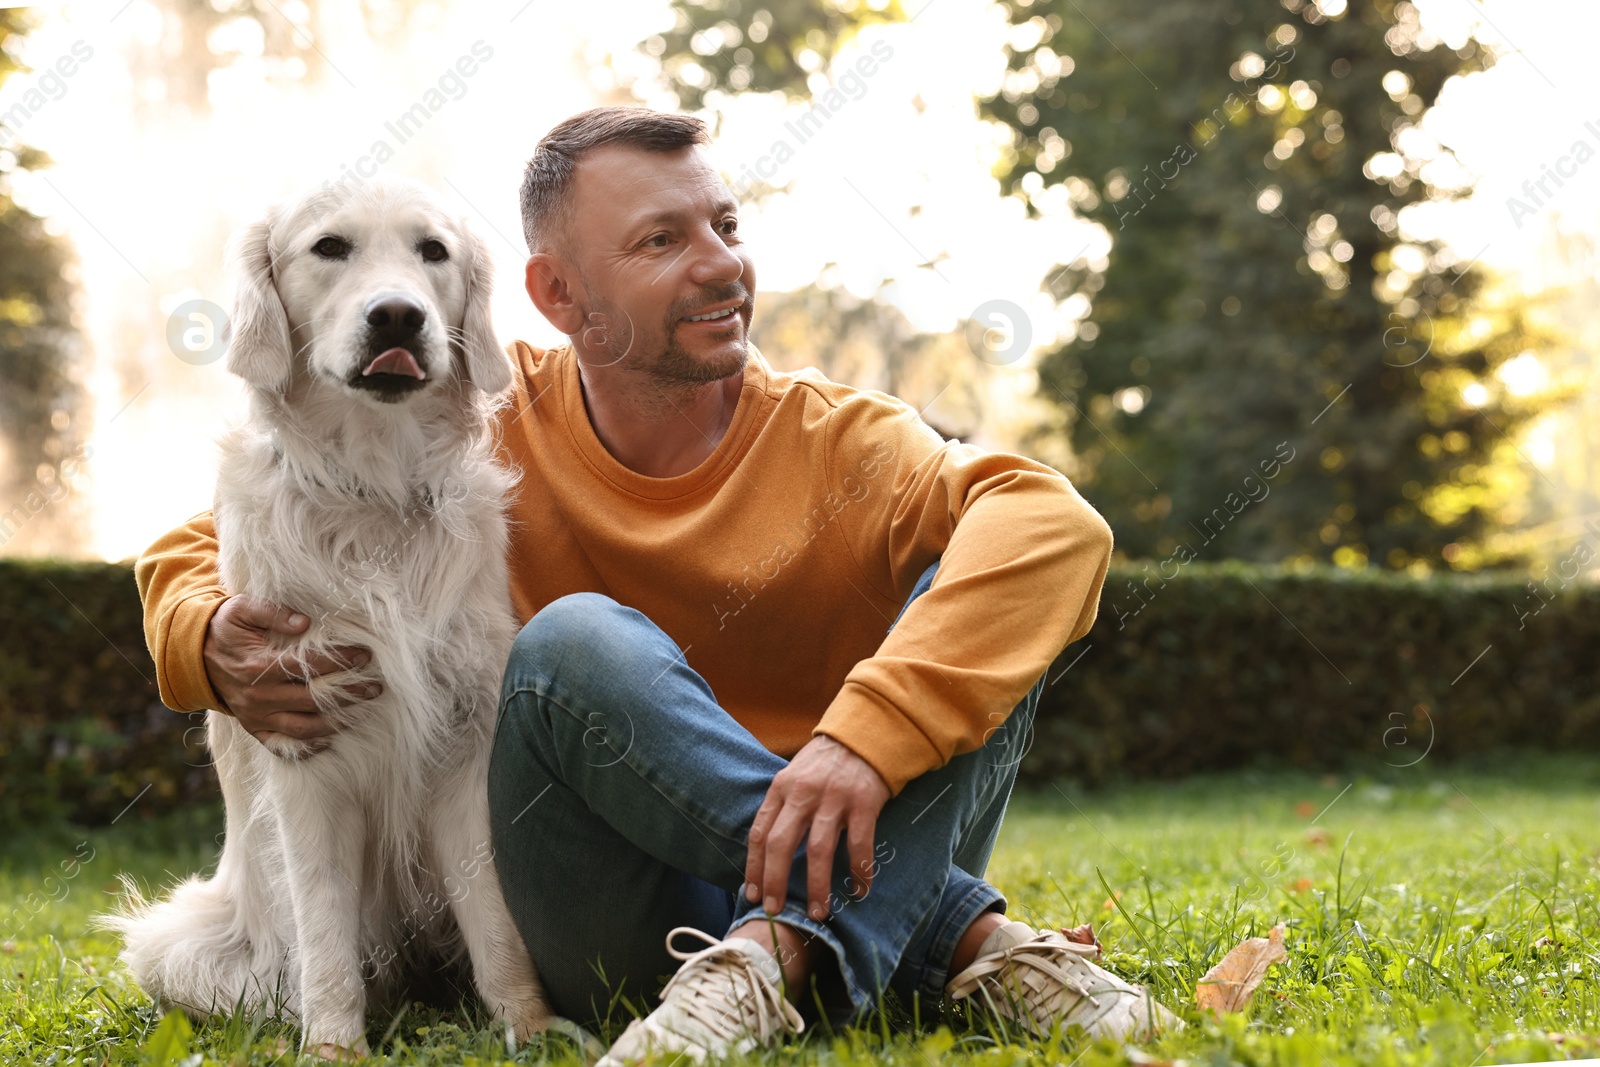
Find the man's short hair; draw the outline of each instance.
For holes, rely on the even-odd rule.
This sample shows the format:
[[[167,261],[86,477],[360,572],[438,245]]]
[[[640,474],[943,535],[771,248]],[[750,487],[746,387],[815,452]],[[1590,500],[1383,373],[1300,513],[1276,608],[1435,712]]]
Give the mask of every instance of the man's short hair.
[[[520,197],[524,233],[530,252],[553,251],[561,245],[572,216],[573,183],[576,166],[586,154],[604,145],[621,144],[648,151],[666,152],[711,142],[705,123],[696,118],[634,106],[607,106],[584,111],[561,122],[542,138],[525,168]]]

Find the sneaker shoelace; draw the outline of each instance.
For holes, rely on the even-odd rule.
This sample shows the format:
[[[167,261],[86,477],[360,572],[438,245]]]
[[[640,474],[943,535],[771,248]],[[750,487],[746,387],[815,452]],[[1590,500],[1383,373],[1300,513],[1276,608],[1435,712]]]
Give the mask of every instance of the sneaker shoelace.
[[[683,964],[662,990],[661,1003],[674,1005],[679,1020],[693,1024],[701,1032],[678,1035],[698,1042],[708,1038],[731,1043],[751,1035],[763,1040],[776,1032],[800,1033],[804,1024],[779,987],[771,982],[749,955],[702,931],[688,927],[677,927],[667,937],[667,951]],[[705,949],[683,953],[672,944],[681,935],[690,935],[708,944]]]
[[[1120,989],[1106,982],[1092,982],[1093,972],[1086,964],[1101,951],[1096,945],[1072,942],[1058,935],[1046,934],[977,962],[962,975],[965,984],[982,992],[992,1008],[1002,1006],[994,1001],[997,994],[1017,1021],[1028,1021],[1041,1032],[1048,1032],[1057,1019],[1065,1026],[1080,1020],[1073,1017],[1084,1010],[1090,1017],[1085,1026],[1113,1005],[1102,1003],[1101,998],[1139,994],[1138,989]]]

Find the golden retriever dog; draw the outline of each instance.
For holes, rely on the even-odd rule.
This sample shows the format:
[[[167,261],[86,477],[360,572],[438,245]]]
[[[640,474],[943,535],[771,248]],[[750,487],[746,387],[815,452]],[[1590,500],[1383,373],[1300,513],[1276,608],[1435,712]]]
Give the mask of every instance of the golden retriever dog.
[[[230,249],[237,273],[227,368],[248,383],[250,415],[223,438],[215,508],[221,582],[230,594],[249,594],[307,614],[311,627],[283,644],[287,661],[348,645],[370,648],[371,662],[334,682],[312,678],[308,689],[338,732],[318,742],[253,737],[228,714],[208,712],[208,738],[226,804],[226,837],[214,876],[189,878],[155,904],[132,892],[123,913],[104,920],[125,938],[123,957],[144,990],[203,1016],[249,1007],[284,1012],[302,1027],[302,1048],[325,1056],[366,1053],[366,1009],[398,991],[413,968],[465,955],[484,1005],[520,1039],[552,1022],[532,963],[503,901],[490,844],[486,778],[502,673],[516,629],[508,595],[503,499],[514,479],[491,458],[490,417],[513,372],[489,322],[491,264],[485,247],[423,187],[384,178],[350,190],[316,192],[242,230]],[[340,706],[333,687],[377,680],[384,687],[377,699]]]

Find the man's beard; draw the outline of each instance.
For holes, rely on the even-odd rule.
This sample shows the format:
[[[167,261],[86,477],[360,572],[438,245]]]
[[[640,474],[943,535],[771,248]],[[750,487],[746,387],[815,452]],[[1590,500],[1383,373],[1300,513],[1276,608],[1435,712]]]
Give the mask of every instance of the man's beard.
[[[669,326],[669,339],[662,354],[650,367],[648,373],[662,386],[705,383],[723,379],[744,370],[748,355],[747,345],[742,339],[737,348],[726,356],[707,361],[693,356],[677,343],[675,335]]]
[[[698,307],[742,298],[748,302],[749,294],[741,285],[729,285],[703,295],[702,299],[673,306],[660,332],[660,340],[643,336],[627,312],[604,298],[596,297],[585,319],[592,324],[586,331],[585,341],[604,350],[603,365],[619,364],[626,359],[632,359],[636,371],[649,377],[660,387],[698,385],[721,380],[743,371],[748,360],[748,344],[743,339],[732,352],[708,361],[693,355],[677,342],[676,329],[682,317]],[[652,350],[660,352],[652,359],[645,354]],[[734,315],[739,317],[741,309],[735,309]]]

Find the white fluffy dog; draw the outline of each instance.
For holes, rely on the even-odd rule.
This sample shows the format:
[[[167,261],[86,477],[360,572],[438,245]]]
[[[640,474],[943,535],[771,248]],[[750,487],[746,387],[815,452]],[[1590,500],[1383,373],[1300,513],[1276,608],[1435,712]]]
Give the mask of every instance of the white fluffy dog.
[[[232,248],[238,274],[227,367],[250,385],[250,418],[223,439],[215,512],[223,586],[302,611],[313,624],[283,648],[288,661],[346,645],[371,649],[371,663],[345,678],[384,685],[377,699],[340,707],[330,682],[311,679],[309,690],[338,733],[320,742],[253,738],[228,714],[208,712],[208,737],[226,804],[226,840],[214,877],[189,879],[153,905],[132,894],[126,911],[105,921],[124,935],[126,960],[143,989],[202,1015],[252,1007],[280,1010],[299,1021],[307,1051],[364,1053],[367,1001],[395,992],[409,965],[465,951],[484,1004],[521,1039],[552,1022],[532,964],[503,901],[490,847],[486,776],[502,673],[516,628],[509,601],[502,502],[513,478],[491,459],[488,418],[512,371],[490,325],[491,267],[485,246],[417,185],[380,180],[348,192],[318,192],[241,231]]]

